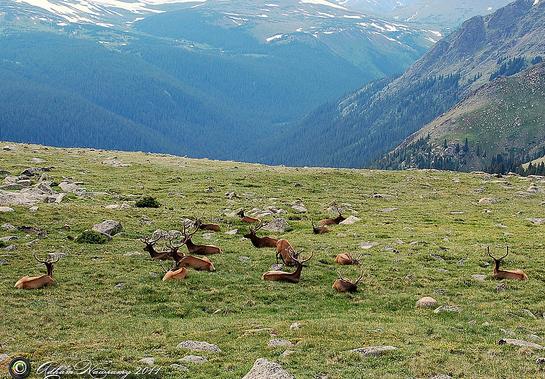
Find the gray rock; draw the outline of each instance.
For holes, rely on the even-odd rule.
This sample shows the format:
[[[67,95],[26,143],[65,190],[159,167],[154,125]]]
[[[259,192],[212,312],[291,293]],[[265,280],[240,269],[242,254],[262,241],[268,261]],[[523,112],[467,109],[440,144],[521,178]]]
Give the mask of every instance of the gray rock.
[[[301,201],[296,201],[292,206],[291,208],[297,213],[303,214],[301,213],[307,213],[308,210],[307,209]]]
[[[272,264],[270,270],[273,271],[277,271],[282,270],[284,266],[282,265],[284,264]]]
[[[351,352],[358,353],[364,356],[379,356],[387,353],[393,351],[397,350],[397,348],[392,346],[369,346],[371,347],[367,347],[355,349],[351,350]]]
[[[285,370],[277,363],[269,361],[263,358],[258,358],[255,362],[253,366],[250,370],[242,379],[295,379],[295,377]]]
[[[284,358],[289,356],[297,352],[293,350],[286,350],[281,354],[282,358],[283,356]]]
[[[295,322],[290,325],[290,330],[299,330],[301,328],[301,324],[299,322]]]
[[[477,281],[485,281],[487,277],[486,275],[480,274],[475,274],[471,276],[472,278],[473,279]]]
[[[478,202],[478,204],[483,205],[489,205],[496,204],[497,202],[497,200],[493,198],[481,198]]]
[[[116,157],[112,157],[110,158],[105,159],[107,160],[102,161],[102,164],[105,165],[112,167],[118,168],[125,167],[130,167],[130,164],[126,164]]]
[[[421,308],[433,308],[437,307],[438,302],[433,298],[431,297],[423,297],[416,302],[416,307]]]
[[[37,164],[41,164],[45,162],[45,160],[40,158],[35,157],[31,159],[31,163]]]
[[[33,168],[28,168],[21,172],[20,176],[25,176],[29,177],[37,175],[41,175],[42,173],[51,171],[51,168],[45,167],[31,167]]]
[[[30,212],[34,213],[38,211],[40,209],[36,206],[32,206],[34,207],[30,207],[29,210]]]
[[[202,351],[217,352],[221,352],[220,348],[217,346],[213,344],[207,343],[209,342],[197,341],[188,340],[182,342],[177,345],[177,348],[185,349],[193,351]]]
[[[431,379],[451,379],[453,378],[449,375],[443,374],[438,374],[440,375],[436,375],[430,378]]]
[[[354,224],[359,221],[361,219],[355,216],[352,215],[350,216],[340,223],[342,225],[350,225]]]
[[[292,347],[293,345],[294,344],[290,341],[285,339],[274,338],[276,339],[272,339],[269,341],[267,346],[270,347],[274,348],[277,347]]]
[[[1,355],[0,353],[0,363],[1,363],[8,359],[10,357],[6,354],[2,353]]]
[[[537,319],[536,315],[533,314],[530,310],[526,309],[522,309],[522,312],[528,316],[534,319]]]
[[[279,233],[283,233],[291,229],[291,228],[287,220],[283,218],[277,218],[265,224],[262,228],[262,229],[267,231]]]
[[[77,183],[66,181],[64,181],[59,184],[59,186],[63,192],[69,193],[73,193],[79,196],[83,196],[87,194],[87,193],[86,189],[82,187]]]
[[[443,313],[457,313],[461,312],[461,309],[458,307],[450,305],[444,305],[439,307],[434,310],[434,313],[438,314]]]
[[[508,288],[506,283],[501,283],[497,285],[495,289],[497,293],[498,292],[502,292],[506,290],[508,289],[506,288]]]
[[[0,266],[7,265],[8,263],[6,260],[2,259],[0,259]],[[1,358],[0,361],[1,363]]]
[[[238,229],[235,229],[225,232],[226,235],[234,235],[238,234],[239,230]]]
[[[189,371],[189,370],[186,366],[178,364],[172,364],[168,367],[170,367],[178,371]]]
[[[534,349],[539,350],[545,350],[545,347],[542,346],[538,344],[532,342],[515,339],[500,339],[498,343],[500,345],[509,345]]]
[[[545,224],[545,218],[530,218],[526,220],[530,221],[532,224],[537,225],[541,225]]]
[[[536,364],[541,365],[545,365],[545,358],[543,357],[538,358],[536,360]]]
[[[5,236],[0,238],[0,242],[3,242],[5,243],[16,240],[19,238],[16,236]]]
[[[155,359],[152,357],[146,357],[141,359],[140,358],[139,363],[141,363],[149,366],[153,366],[155,363]]]
[[[239,256],[239,261],[245,263],[247,263],[251,261],[251,258],[247,256]]]
[[[362,249],[363,249],[367,250],[372,248],[378,245],[378,243],[374,242],[363,242],[358,246]]]
[[[187,355],[180,359],[181,362],[185,362],[198,364],[202,364],[207,362],[209,360],[205,357],[194,355]]]
[[[4,250],[9,251],[13,251],[17,249],[18,248],[14,245],[10,245],[6,247],[5,246]]]
[[[386,213],[390,213],[395,211],[399,209],[395,207],[390,207],[392,208],[385,208],[381,210],[381,212]]]
[[[120,222],[113,220],[106,220],[98,224],[95,224],[92,229],[95,231],[111,236],[113,236],[119,233],[123,230],[123,228]]]
[[[117,283],[115,286],[116,289],[123,289],[125,287],[125,283]]]
[[[1,206],[0,209],[0,213],[5,213],[14,212],[14,209],[9,207]]]

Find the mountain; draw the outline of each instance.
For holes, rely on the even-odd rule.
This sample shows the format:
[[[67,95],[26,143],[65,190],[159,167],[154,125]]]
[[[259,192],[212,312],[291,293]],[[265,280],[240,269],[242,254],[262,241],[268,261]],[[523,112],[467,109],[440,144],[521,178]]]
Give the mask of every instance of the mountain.
[[[412,167],[421,168],[436,168],[468,171],[475,170],[484,170],[504,173],[517,170],[520,165],[545,155],[545,136],[542,131],[545,126],[545,63],[539,63],[513,76],[500,78],[484,85],[470,94],[456,106],[408,138],[381,162],[381,167],[400,169]]]
[[[3,115],[0,139],[72,146],[102,147],[135,150],[147,150],[221,159],[259,160],[262,146],[321,104],[351,91],[372,80],[402,72],[440,38],[439,32],[372,17],[330,2],[313,0],[251,1],[206,1],[196,2],[144,0],[138,2],[103,0],[22,0],[0,2],[0,50],[2,90],[3,98],[19,100],[0,104],[0,111]],[[113,138],[134,129],[129,138]]]
[[[519,0],[485,17],[477,16],[464,23],[460,29],[440,41],[401,76],[393,80],[383,80],[369,84],[336,102],[324,105],[309,115],[300,125],[284,134],[278,143],[286,147],[280,155],[273,151],[265,152],[265,159],[273,162],[306,165],[359,167],[371,165],[397,146],[406,138],[451,108],[472,91],[494,79],[507,73],[512,75],[524,67],[519,61],[530,62],[545,53],[545,3],[532,0]]]

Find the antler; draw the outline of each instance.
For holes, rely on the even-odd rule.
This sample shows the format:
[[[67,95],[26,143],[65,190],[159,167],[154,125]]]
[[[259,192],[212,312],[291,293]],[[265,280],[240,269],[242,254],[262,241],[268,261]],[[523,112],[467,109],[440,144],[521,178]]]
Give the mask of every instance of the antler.
[[[144,237],[139,239],[141,242],[148,245],[155,245],[159,240],[163,238],[163,237],[162,233],[159,233],[159,235],[157,238],[153,239],[153,235],[149,238]]]
[[[494,261],[498,260],[493,256],[492,256],[490,252],[490,248],[491,247],[487,246],[487,253]]]
[[[314,253],[311,253],[310,257],[307,257],[309,258],[303,260],[299,260],[292,255],[292,259],[297,262],[301,265],[302,265],[307,262],[313,257]]]
[[[258,231],[259,230],[264,227],[265,223],[262,221],[260,221],[255,228],[253,228],[254,233]]]
[[[184,245],[186,241],[185,236],[185,235],[180,244],[174,244],[174,242],[177,238],[177,234],[181,233],[177,231],[174,232],[169,232],[165,238],[167,241],[167,246],[173,251],[177,251],[180,247]]]
[[[183,229],[182,231],[184,238],[184,240],[183,244],[184,244],[195,234],[199,231],[199,225],[196,221],[194,224],[194,230],[190,233],[188,233],[188,229],[187,224],[185,221],[182,225]]]
[[[42,260],[38,258],[35,252],[34,251],[33,256],[38,262],[45,264],[50,263],[56,263],[60,258],[61,257],[57,256],[57,259],[53,261],[54,260],[49,259],[49,258],[45,260]]]
[[[354,283],[355,285],[359,285],[358,284],[364,276],[363,273],[363,269],[360,273],[360,275],[356,281]]]
[[[337,274],[339,279],[343,281],[347,281],[346,280],[341,274],[340,271],[336,270]]]
[[[501,261],[507,257],[509,253],[509,248],[510,247],[506,246],[506,254],[499,259]]]
[[[495,261],[499,261],[500,262],[508,256],[509,252],[509,248],[507,245],[506,249],[507,251],[505,255],[499,258],[495,258],[490,252],[490,248],[488,246],[487,248],[487,252],[490,257]]]
[[[331,208],[335,210],[339,215],[342,215],[342,212],[340,208],[337,203],[338,202],[333,202],[331,206]]]

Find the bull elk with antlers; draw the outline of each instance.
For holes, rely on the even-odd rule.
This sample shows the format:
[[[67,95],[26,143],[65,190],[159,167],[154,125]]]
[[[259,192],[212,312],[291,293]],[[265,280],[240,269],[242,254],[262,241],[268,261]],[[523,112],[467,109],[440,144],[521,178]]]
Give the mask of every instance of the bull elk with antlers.
[[[247,223],[260,223],[260,219],[248,216],[245,215],[245,211],[244,210],[240,210],[237,214],[240,218],[241,221]]]
[[[42,260],[37,257],[35,253],[33,255],[36,260],[41,263],[45,265],[47,270],[47,274],[39,276],[33,277],[25,276],[18,280],[15,285],[15,288],[20,289],[38,289],[54,284],[55,282],[53,278],[53,265],[61,258],[57,255],[56,259],[49,258],[45,260]]]
[[[510,248],[506,247],[506,254],[498,259],[491,255],[489,246],[487,248],[487,252],[490,257],[494,260],[493,278],[500,280],[503,279],[522,280],[520,281],[528,280],[528,276],[523,271],[518,269],[516,270],[500,270],[500,266],[503,260],[508,256]]]
[[[332,286],[333,289],[340,293],[353,293],[357,292],[359,282],[360,282],[363,277],[363,274],[360,274],[359,278],[355,281],[353,282],[347,279],[343,278],[341,274],[338,271],[338,279],[335,280]]]
[[[292,273],[281,271],[268,271],[262,275],[262,279],[268,281],[280,281],[292,283],[299,283],[301,275],[304,264],[310,260],[313,256],[313,254],[308,258],[300,261],[294,256],[291,257],[296,266],[296,270]]]
[[[297,259],[299,254],[297,253],[291,245],[288,240],[280,239],[276,245],[276,262],[278,262],[280,258],[284,264],[288,266],[293,266],[297,263],[291,258],[295,257]]]
[[[342,222],[347,219],[342,215],[342,211],[335,202],[332,206],[332,207],[338,214],[338,216],[334,218],[328,218],[320,220],[319,223],[320,226],[332,225],[336,225],[341,223]]]
[[[337,264],[342,265],[359,265],[360,261],[359,260],[354,258],[350,253],[341,253],[336,256],[335,261]]]
[[[171,250],[163,251],[158,251],[154,248],[157,242],[162,239],[166,239],[164,235],[160,234],[157,238],[140,238],[141,242],[145,244],[144,251],[147,251],[152,259],[157,260],[173,260],[176,262],[180,260],[183,256],[178,250],[184,244],[174,245],[173,241],[174,237],[172,239],[168,239],[168,244]]]
[[[274,238],[268,237],[258,237],[256,233],[265,225],[263,223],[259,223],[256,228],[250,228],[248,233],[244,235],[244,238],[250,239],[254,247],[259,248],[276,248],[278,241],[279,240]]]
[[[188,232],[186,224],[184,222],[183,227],[183,244],[185,244],[190,254],[205,255],[219,254],[223,251],[218,247],[211,245],[197,245],[192,242],[192,236],[198,232],[200,227],[196,224],[194,229],[192,232]]]
[[[311,221],[313,232],[315,234],[322,234],[329,233],[330,231],[330,229],[326,226],[319,226],[315,225],[313,221]]]
[[[202,220],[198,219],[195,222],[198,226],[200,230],[204,230],[216,232],[220,232],[222,230],[221,229],[220,225],[216,224],[208,223],[203,223]]]

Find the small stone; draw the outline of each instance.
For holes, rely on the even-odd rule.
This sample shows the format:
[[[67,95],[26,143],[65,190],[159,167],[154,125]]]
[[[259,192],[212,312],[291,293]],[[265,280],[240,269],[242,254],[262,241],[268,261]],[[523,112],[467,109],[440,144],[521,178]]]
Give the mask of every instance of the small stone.
[[[46,160],[39,158],[35,157],[31,159],[31,163],[38,164],[44,163],[45,161]]]
[[[531,311],[527,309],[524,309],[521,311],[530,317],[534,319],[538,319],[537,318]]]
[[[14,212],[14,209],[10,207],[7,207],[4,206],[0,207],[0,213],[5,213]]]
[[[509,345],[534,349],[539,350],[545,350],[545,347],[535,343],[516,339],[500,339],[498,343],[500,345]]]
[[[247,256],[239,256],[239,261],[245,263],[247,263],[251,261],[251,258]]]
[[[187,355],[180,359],[181,362],[185,362],[198,364],[202,364],[207,362],[209,360],[205,357],[194,355]]]
[[[364,242],[360,243],[359,247],[362,249],[368,250],[378,245],[378,243],[374,242]]]
[[[6,260],[0,259],[0,266],[7,265],[8,263]],[[1,359],[0,361],[1,363]]]
[[[293,343],[288,340],[275,338],[276,339],[272,339],[269,341],[267,346],[270,347],[274,348],[277,347],[292,347],[293,345]]]
[[[433,308],[437,307],[437,302],[434,298],[430,297],[423,297],[416,302],[416,307],[421,308]]]
[[[189,371],[189,370],[186,366],[178,364],[172,364],[168,367],[170,367],[176,370],[181,371]]]
[[[477,202],[481,205],[489,205],[496,204],[497,202],[497,200],[492,198],[482,198]]]
[[[545,224],[545,218],[529,218],[528,221],[535,225],[541,225]]]
[[[299,322],[295,322],[290,325],[290,330],[299,330],[301,328],[301,324]]]
[[[11,224],[7,223],[3,223],[5,224],[2,224],[2,229],[8,231],[16,230],[16,227]]]
[[[182,342],[177,345],[177,348],[180,348],[195,351],[221,352],[220,348],[217,346],[213,344],[207,343],[209,342],[197,341],[188,340]]]
[[[9,251],[13,251],[17,249],[15,245],[10,245],[6,247],[5,246],[4,250]]]
[[[255,362],[253,366],[250,370],[242,379],[295,379],[295,377],[285,370],[277,363],[269,361],[263,358],[258,358]]]
[[[117,283],[115,286],[116,289],[123,289],[125,287],[125,283]]]
[[[283,356],[284,358],[289,356],[295,353],[295,351],[293,350],[286,350],[281,354],[282,358]]]
[[[381,210],[381,212],[386,213],[390,213],[395,211],[399,209],[398,208],[392,207],[390,208],[385,208]]]
[[[536,364],[541,365],[545,365],[545,358],[543,357],[538,358],[536,360]]]
[[[379,356],[389,352],[397,350],[397,348],[392,346],[370,346],[372,347],[367,347],[355,349],[351,350],[351,352],[358,353],[364,356]]]
[[[481,282],[486,280],[487,276],[482,274],[473,274],[475,275],[471,275],[472,279],[476,280],[477,281],[481,281]]]
[[[282,265],[284,264],[272,264],[270,268],[271,271],[277,271],[282,270],[284,266]]]
[[[296,212],[294,213],[301,213],[299,214],[305,213],[308,211],[306,207],[305,207],[301,201],[297,201],[292,205],[292,209]]]
[[[19,237],[15,236],[11,235],[13,236],[8,236],[2,237],[0,238],[0,242],[2,242],[6,243],[12,241],[19,239],[17,238]]]
[[[141,359],[140,358],[139,363],[141,363],[149,366],[153,366],[155,363],[155,359],[151,357],[146,357]]]
[[[238,229],[235,229],[225,232],[226,235],[236,235],[239,231]]]
[[[1,355],[0,353],[0,363],[1,363],[8,359],[10,357],[6,354],[2,353]]]
[[[495,289],[497,293],[498,292],[502,292],[506,290],[508,289],[506,288],[508,288],[506,283],[501,283],[497,285]]]
[[[39,208],[36,206],[32,206],[34,207],[31,207],[30,206],[29,211],[33,213],[37,212]]]
[[[448,305],[444,305],[439,307],[434,310],[434,313],[438,314],[443,313],[457,313],[461,312],[461,309],[459,307]]]
[[[443,374],[438,374],[440,375],[436,375],[430,378],[431,379],[451,379],[453,378],[449,375]]]

